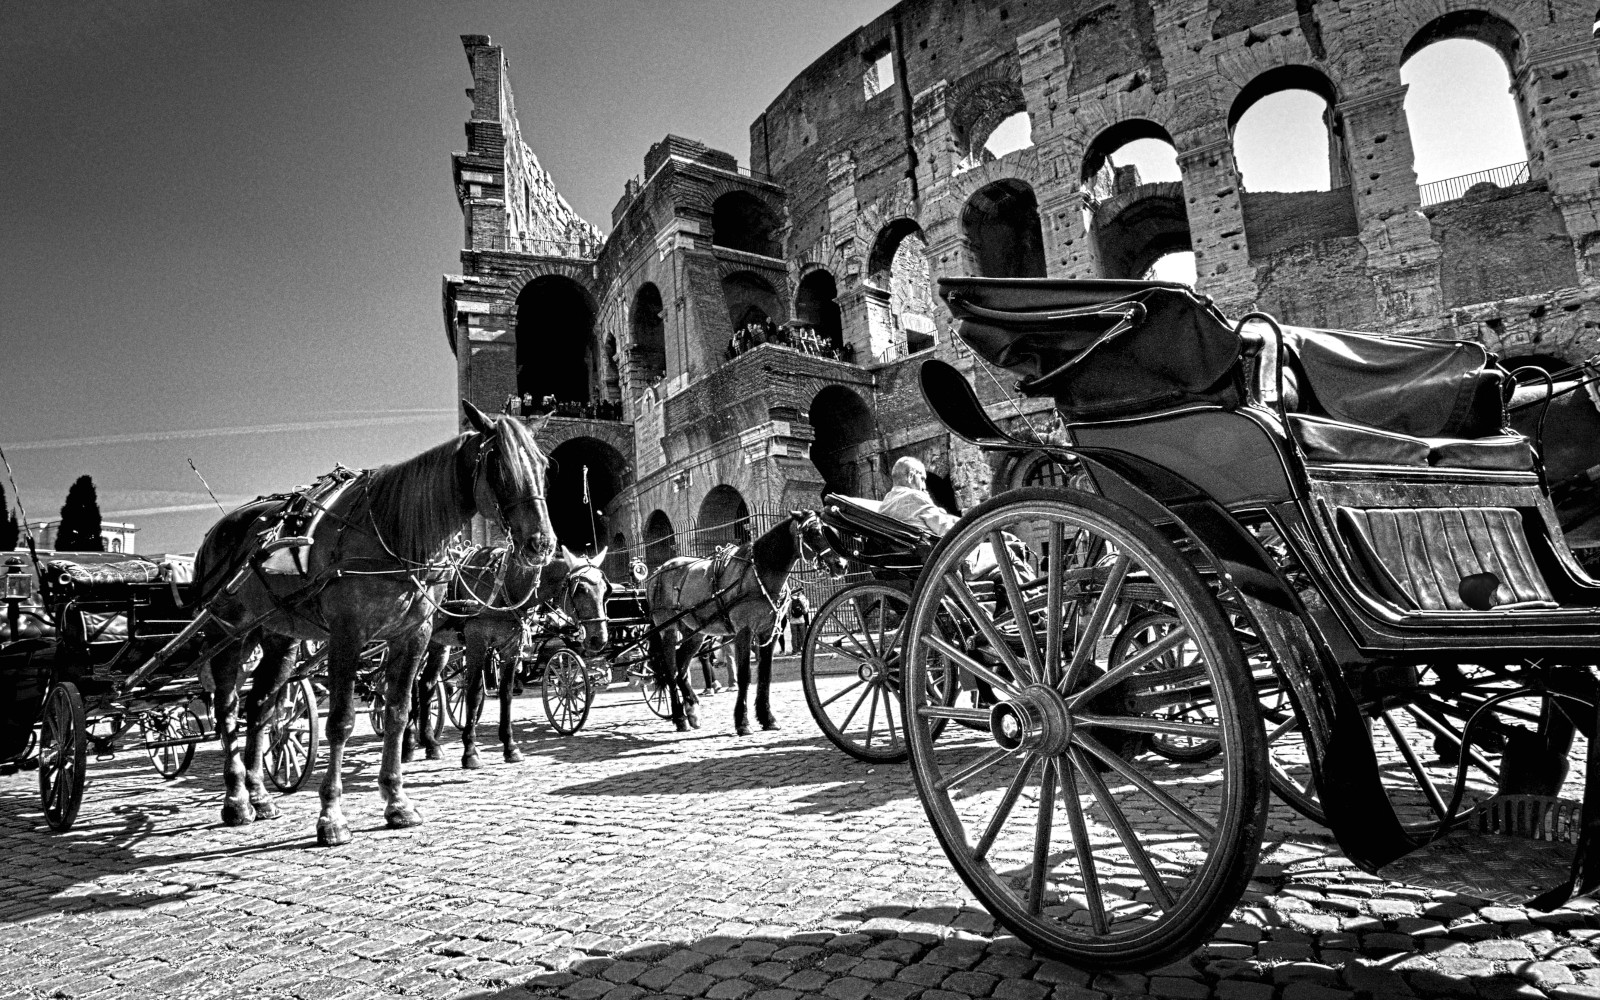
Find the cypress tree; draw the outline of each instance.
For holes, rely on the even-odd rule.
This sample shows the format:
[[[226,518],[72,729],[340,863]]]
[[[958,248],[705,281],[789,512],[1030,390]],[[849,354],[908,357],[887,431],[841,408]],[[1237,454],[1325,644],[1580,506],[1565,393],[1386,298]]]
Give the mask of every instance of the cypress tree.
[[[70,488],[63,506],[60,510],[61,522],[57,532],[55,547],[58,551],[102,552],[104,544],[101,534],[102,519],[95,488],[91,476],[83,475],[78,478]]]

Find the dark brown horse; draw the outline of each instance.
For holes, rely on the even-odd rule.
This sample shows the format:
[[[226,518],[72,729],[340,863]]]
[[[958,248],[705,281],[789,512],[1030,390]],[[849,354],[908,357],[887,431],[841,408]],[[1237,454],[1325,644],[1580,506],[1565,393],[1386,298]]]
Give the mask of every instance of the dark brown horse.
[[[279,816],[263,785],[262,760],[265,738],[261,712],[293,671],[292,644],[299,639],[327,639],[330,707],[326,728],[329,753],[317,830],[319,844],[338,845],[352,838],[341,804],[343,753],[354,722],[354,686],[362,648],[372,639],[389,641],[383,674],[385,709],[384,747],[378,782],[389,827],[409,827],[422,821],[403,790],[400,749],[416,675],[430,636],[433,617],[452,567],[445,558],[447,542],[479,512],[498,521],[512,540],[517,559],[540,567],[555,549],[543,496],[546,461],[528,429],[512,417],[491,418],[463,401],[470,431],[405,461],[363,473],[328,505],[314,532],[303,576],[260,573],[261,530],[273,524],[290,501],[286,496],[261,499],[224,516],[208,534],[196,557],[196,575],[210,602],[207,608],[240,640],[210,662],[217,693],[214,711],[225,754],[226,795],[221,817],[228,826]],[[247,733],[241,760],[238,718],[241,660],[258,641],[263,650],[246,707]]]
[[[450,590],[451,600],[437,616],[426,662],[420,676],[404,750],[409,755],[412,738],[430,760],[442,756],[433,729],[425,722],[450,648],[465,648],[462,679],[465,683],[462,768],[481,768],[475,733],[485,698],[485,680],[491,660],[498,660],[499,735],[507,763],[523,759],[513,740],[511,718],[513,686],[522,642],[528,630],[537,636],[559,637],[580,654],[597,654],[609,642],[606,599],[612,588],[601,567],[607,552],[588,559],[566,551],[536,572],[521,567],[514,561],[504,568],[504,549],[479,548],[468,554]]]
[[[795,561],[803,556],[816,557],[830,575],[839,576],[847,569],[844,559],[831,549],[815,511],[795,511],[757,539],[720,558],[677,557],[664,563],[647,582],[648,604],[654,626],[650,639],[652,665],[658,682],[668,687],[673,720],[679,732],[698,727],[697,698],[688,679],[688,667],[704,636],[734,636],[738,692],[734,707],[735,731],[748,736],[747,702],[751,646],[756,645],[759,659],[754,714],[764,730],[780,728],[771,712],[769,696],[773,639],[784,618],[788,600],[787,582]]]

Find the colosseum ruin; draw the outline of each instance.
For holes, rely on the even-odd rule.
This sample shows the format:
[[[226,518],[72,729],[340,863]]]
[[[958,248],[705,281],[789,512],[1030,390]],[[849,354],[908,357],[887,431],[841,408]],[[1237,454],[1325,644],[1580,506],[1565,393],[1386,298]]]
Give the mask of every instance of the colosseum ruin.
[[[609,236],[573,212],[521,136],[505,53],[485,35],[463,36],[472,76],[466,149],[452,158],[465,233],[461,273],[444,278],[444,321],[463,396],[488,409],[555,398],[556,412],[539,433],[555,460],[551,510],[562,540],[660,560],[744,537],[764,513],[815,505],[821,489],[880,496],[894,458],[913,453],[928,462],[936,499],[961,508],[1006,485],[1056,480],[1062,472],[1039,456],[989,460],[933,423],[915,388],[919,360],[937,355],[969,371],[999,419],[1039,421],[1040,401],[1013,401],[1009,376],[990,374],[955,342],[930,285],[940,275],[1139,277],[1166,254],[1193,252],[1198,288],[1234,315],[1260,307],[1294,323],[1480,340],[1503,355],[1551,361],[1594,354],[1600,334],[1600,100],[1595,11],[1566,1],[1483,3],[1436,0],[907,0],[841,40],[794,79],[750,126],[750,163],[675,134],[650,147],[612,212]],[[1487,44],[1506,64],[1526,161],[1419,187],[1401,67],[1426,47],[1453,38]],[[1320,191],[1250,191],[1235,157],[1234,133],[1254,105],[1285,90],[1321,98],[1329,183]],[[1170,146],[1178,179],[1142,179],[1117,153],[1139,139]],[[1005,129],[1032,139],[997,148],[993,138]]]

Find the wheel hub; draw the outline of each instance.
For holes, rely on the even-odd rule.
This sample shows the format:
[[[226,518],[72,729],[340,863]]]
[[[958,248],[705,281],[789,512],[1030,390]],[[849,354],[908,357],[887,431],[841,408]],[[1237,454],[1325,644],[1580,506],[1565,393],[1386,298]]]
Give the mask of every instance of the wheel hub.
[[[862,681],[870,683],[876,682],[886,675],[888,669],[886,664],[877,657],[860,663],[858,667],[858,675]]]
[[[990,728],[996,743],[1003,749],[1011,751],[1020,749],[1056,755],[1066,752],[1074,726],[1064,698],[1053,688],[1043,685],[1032,685],[1022,690],[1014,697],[996,703],[990,710]]]

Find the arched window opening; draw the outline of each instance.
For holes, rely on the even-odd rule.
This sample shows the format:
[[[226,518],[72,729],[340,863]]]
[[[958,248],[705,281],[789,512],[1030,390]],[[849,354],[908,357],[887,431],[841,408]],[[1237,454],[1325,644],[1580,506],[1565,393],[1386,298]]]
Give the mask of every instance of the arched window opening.
[[[644,558],[648,567],[653,570],[677,554],[673,526],[671,520],[665,512],[658,509],[653,512],[646,521],[644,537]]]
[[[1033,146],[1031,119],[1026,110],[1013,114],[1001,121],[990,133],[982,148],[989,158],[998,159],[1017,151]]]
[[[709,491],[701,505],[696,525],[695,540],[696,555],[708,556],[724,544],[742,545],[750,540],[750,517],[747,504],[737,490],[723,483]]]
[[[1090,220],[1090,230],[1098,255],[1101,275],[1106,278],[1137,279],[1149,277],[1157,263],[1179,254],[1188,254],[1188,260],[1193,261],[1191,240],[1182,187],[1180,183],[1165,182],[1142,185],[1119,194],[1097,206]],[[1163,263],[1163,269],[1172,267],[1174,262]]]
[[[625,483],[626,461],[612,446],[593,438],[579,437],[567,440],[551,451],[547,479],[547,506],[552,527],[560,543],[576,553],[597,552],[616,529],[610,522],[605,510]]]
[[[1485,12],[1462,11],[1439,17],[1422,28],[1404,49],[1400,76],[1408,88],[1405,106],[1422,206],[1460,198],[1470,188],[1485,184],[1504,187],[1529,180],[1528,154],[1512,79],[1522,59],[1522,45],[1515,27]]]
[[[866,283],[869,331],[874,354],[881,359],[931,348],[936,341],[936,326],[933,318],[937,313],[925,236],[916,222],[903,218],[892,221],[880,231],[869,257]]]
[[[829,386],[819,392],[810,404],[810,419],[815,435],[810,450],[811,460],[822,476],[828,491],[854,496],[873,490],[869,468],[873,459],[872,444],[876,437],[875,422],[871,411],[858,394],[841,386]]]
[[[803,344],[812,339],[836,355],[844,348],[842,317],[836,299],[838,292],[834,277],[823,268],[809,273],[800,281],[795,301],[796,339]]]
[[[1047,455],[1036,455],[1025,465],[1018,479],[1020,485],[1024,487],[1035,486],[1049,486],[1062,487],[1070,485],[1072,471]]]
[[[721,196],[713,203],[712,240],[714,245],[774,258],[782,256],[779,235],[780,223],[778,217],[762,200],[747,192],[734,190]]]
[[[776,317],[782,315],[782,307],[778,296],[771,283],[763,277],[752,272],[742,271],[728,276],[722,280],[723,292],[733,330],[733,339],[728,346],[728,357],[736,355],[777,338]]]
[[[1243,189],[1251,193],[1325,191],[1349,186],[1349,171],[1344,146],[1343,126],[1336,111],[1339,96],[1328,77],[1312,67],[1288,64],[1260,74],[1242,88],[1230,107],[1228,124]]]
[[[962,227],[979,275],[993,277],[1045,277],[1046,273],[1043,239],[1037,199],[1031,187],[1018,179],[1006,179],[986,186],[972,195],[962,212]]]
[[[634,381],[646,385],[651,384],[663,377],[666,372],[664,305],[659,289],[654,283],[648,282],[641,286],[634,298],[631,316],[632,344],[630,348],[631,363]]]
[[[530,397],[535,407],[552,395],[557,402],[589,403],[594,382],[594,311],[586,291],[572,279],[557,275],[544,275],[531,280],[518,295],[516,321],[517,392]]]
[[[1177,182],[1182,180],[1175,149],[1170,136],[1159,124],[1143,119],[1128,119],[1107,129],[1094,139],[1086,150],[1082,167],[1081,186],[1092,203],[1099,203],[1142,184]]]
[[[1145,270],[1141,277],[1146,280],[1177,282],[1193,287],[1197,279],[1196,255],[1190,250],[1172,250],[1161,255]]]

